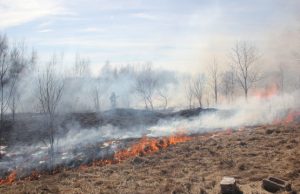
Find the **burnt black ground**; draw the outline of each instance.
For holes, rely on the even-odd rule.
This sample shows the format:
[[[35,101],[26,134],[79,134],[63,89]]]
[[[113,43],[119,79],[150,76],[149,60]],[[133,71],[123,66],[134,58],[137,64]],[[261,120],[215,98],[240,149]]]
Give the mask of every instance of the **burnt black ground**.
[[[216,109],[208,109],[196,108],[191,110],[171,111],[156,111],[132,109],[118,109],[105,111],[103,112],[75,113],[60,115],[57,118],[57,126],[56,135],[60,137],[66,134],[75,125],[82,130],[109,125],[117,127],[123,130],[130,130],[135,127],[142,126],[151,126],[156,124],[160,120],[175,118],[187,118],[197,116],[201,114],[208,114],[216,111]],[[0,136],[2,140],[2,144],[10,146],[19,145],[32,145],[47,140],[48,133],[45,122],[45,118],[42,114],[36,113],[23,113],[16,115],[16,119],[14,124],[8,119],[5,123],[4,127],[0,130]]]

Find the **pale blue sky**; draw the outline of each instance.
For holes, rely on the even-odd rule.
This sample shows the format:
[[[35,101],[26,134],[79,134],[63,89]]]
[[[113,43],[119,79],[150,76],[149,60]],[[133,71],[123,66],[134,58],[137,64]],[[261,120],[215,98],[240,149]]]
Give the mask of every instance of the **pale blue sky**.
[[[149,61],[170,68],[185,68],[188,64],[192,70],[207,55],[218,54],[229,48],[231,43],[237,40],[244,39],[258,42],[264,40],[274,31],[281,30],[299,20],[300,0],[245,0],[241,1],[233,0],[139,0],[76,0],[72,1],[64,0],[0,0],[0,32],[7,33],[10,38],[17,39],[25,39],[28,44],[34,46],[43,58],[54,52],[63,52],[71,59],[77,51],[84,56],[88,56],[94,65],[101,65],[109,59],[112,63],[123,64]]]

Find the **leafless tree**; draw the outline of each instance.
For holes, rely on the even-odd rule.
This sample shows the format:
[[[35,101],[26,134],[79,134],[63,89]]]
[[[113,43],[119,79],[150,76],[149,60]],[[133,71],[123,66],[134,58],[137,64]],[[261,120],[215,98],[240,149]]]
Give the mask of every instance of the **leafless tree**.
[[[261,77],[258,70],[257,64],[259,56],[258,52],[255,46],[251,45],[250,43],[244,42],[237,42],[235,46],[232,50],[232,57],[231,55],[233,65],[236,70],[236,78],[239,85],[240,85],[244,92],[245,99],[247,100],[248,96],[249,89],[258,81],[262,78]]]
[[[59,78],[55,71],[55,65],[57,64],[57,60],[55,56],[54,55],[49,63],[48,63],[46,68],[44,72],[42,72],[38,78],[38,94],[39,106],[41,110],[45,115],[47,119],[47,126],[49,142],[50,146],[49,150],[50,162],[51,169],[54,162],[54,149],[55,133],[56,129],[55,122],[57,111],[58,106],[60,102],[63,91],[64,85],[64,81]]]
[[[222,82],[221,80],[222,86],[222,91],[224,95],[229,102],[231,102],[233,99],[235,88],[235,72],[232,70],[227,70],[229,71],[225,71],[222,75]]]
[[[11,93],[11,95],[9,101],[9,107],[11,111],[13,122],[15,119],[15,114],[17,106],[17,103],[19,99],[21,94],[19,93],[18,82],[19,84],[21,78],[21,74],[24,72],[25,68],[27,68],[32,61],[32,56],[25,56],[25,46],[24,41],[20,43],[15,45],[10,52],[10,72],[9,70],[10,76],[10,81],[9,85]]]
[[[199,107],[202,108],[203,106],[202,100],[203,100],[205,85],[206,85],[206,81],[204,75],[199,75],[194,79],[193,84],[193,92],[194,96],[197,100],[199,104]]]
[[[190,110],[191,109],[193,108],[192,104],[193,105],[194,92],[192,79],[191,78],[189,79],[188,80],[185,85],[185,94],[188,102],[188,106]]]
[[[157,77],[156,77],[151,65],[149,64],[147,64],[137,76],[136,81],[135,89],[138,94],[143,98],[145,105],[146,109],[148,109],[150,107],[152,111],[154,109],[153,102],[153,96],[158,86],[158,81]]]
[[[109,99],[110,100],[111,108],[112,109],[116,109],[117,105],[117,97],[118,97],[115,92],[112,92]]]
[[[28,64],[28,67],[25,69],[27,69],[29,73],[31,73],[35,70],[38,58],[38,55],[36,50],[32,49],[31,52]]]
[[[216,60],[216,58],[214,58],[209,70],[209,74],[210,78],[211,86],[213,90],[215,104],[219,103],[218,102],[218,95],[219,79],[219,75],[220,75],[219,73],[218,64]]]
[[[210,106],[210,98],[208,97],[206,97],[206,103],[208,109]]]
[[[25,46],[24,42],[16,43],[11,46],[6,36],[0,34],[0,134],[3,128],[6,121],[5,115],[10,108],[12,115],[12,124],[14,124],[15,116],[16,109],[18,100],[20,96],[18,85],[21,78],[21,74],[23,73],[25,68],[30,62],[29,57],[25,53]]]
[[[8,41],[6,35],[1,36],[0,34],[0,89],[1,94],[0,99],[1,103],[0,108],[0,120],[1,130],[3,126],[4,116],[4,114],[6,111],[8,107],[8,100],[5,96],[5,92],[6,92],[5,88],[9,81],[9,64],[10,66],[9,59],[9,48]]]
[[[14,119],[15,112],[17,93],[17,83],[19,79],[20,75],[24,68],[26,64],[26,60],[24,54],[24,44],[22,44],[15,46],[11,49],[8,42],[6,35],[0,36],[0,90],[1,94],[0,98],[1,102],[0,109],[0,125],[1,129],[4,121],[4,115],[10,107],[13,114],[13,121]]]
[[[74,72],[75,76],[80,76],[78,77],[87,76],[90,74],[90,69],[89,69],[90,64],[90,60],[87,58],[83,58],[78,54],[77,53],[75,59]]]
[[[101,92],[99,87],[95,86],[92,90],[92,98],[94,105],[95,111],[98,112],[100,111],[101,104],[100,100]]]
[[[159,95],[163,102],[163,109],[165,110],[168,106],[168,98],[167,94],[164,94],[162,90],[158,90],[158,95]]]

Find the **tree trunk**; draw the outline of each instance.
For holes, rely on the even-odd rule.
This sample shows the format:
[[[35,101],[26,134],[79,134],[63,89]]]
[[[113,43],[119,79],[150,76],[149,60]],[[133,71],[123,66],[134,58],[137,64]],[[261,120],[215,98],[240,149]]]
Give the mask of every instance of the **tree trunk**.
[[[202,98],[198,98],[198,102],[201,109],[202,107]]]
[[[54,140],[55,136],[54,131],[55,133],[54,129],[55,125],[54,127],[54,117],[53,115],[49,115],[49,123],[48,127],[49,133],[49,141],[50,145],[49,152],[49,170],[51,170],[52,172],[54,165],[55,160],[54,145]]]
[[[15,103],[16,103],[15,100],[15,96],[13,96],[12,103],[12,120],[14,124],[15,120],[15,108],[16,110]]]
[[[4,85],[2,79],[1,81],[1,108],[0,115],[1,113],[0,120],[0,126],[2,130],[3,119],[4,109],[4,87],[3,89]]]
[[[217,83],[215,81],[215,89],[214,87],[215,93],[215,103],[217,106],[218,100],[218,94],[217,87]]]
[[[247,79],[245,76],[244,81],[244,86],[245,96],[245,100],[248,101],[248,86]]]
[[[145,97],[144,100],[146,110],[148,110],[147,99]]]
[[[152,99],[148,99],[148,101],[150,105],[152,112],[154,110],[153,103],[152,104]]]

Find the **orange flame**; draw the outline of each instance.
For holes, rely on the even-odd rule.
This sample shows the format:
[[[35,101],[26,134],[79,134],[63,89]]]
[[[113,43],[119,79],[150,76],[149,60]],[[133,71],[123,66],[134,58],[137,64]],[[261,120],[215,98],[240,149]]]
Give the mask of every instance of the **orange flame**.
[[[114,158],[110,160],[96,160],[92,162],[92,166],[103,166],[112,164],[116,164],[131,157],[147,155],[168,147],[171,145],[188,141],[192,138],[187,136],[186,136],[179,134],[181,135],[177,135],[161,138],[153,138],[143,137],[138,143],[134,144],[130,147],[127,149],[125,149],[118,151],[114,154]],[[86,169],[89,165],[84,164],[79,167],[82,170]]]
[[[269,98],[276,95],[278,92],[278,88],[277,84],[272,84],[267,86],[263,89],[259,89],[254,92],[254,96],[256,96],[257,98],[266,99],[264,98]]]
[[[300,111],[296,112],[298,111],[290,111],[287,115],[283,120],[283,123],[290,123],[295,121],[297,117],[300,117]]]
[[[5,184],[12,184],[16,179],[17,175],[16,171],[12,171],[6,179],[0,179],[0,185]]]
[[[114,158],[111,160],[97,160],[93,161],[91,165],[94,166],[103,166],[107,165],[120,163],[122,161],[131,157],[138,156],[140,156],[150,154],[156,152],[171,145],[188,141],[192,138],[187,136],[181,135],[176,135],[174,136],[167,137],[161,138],[153,138],[143,137],[138,143],[134,144],[128,149],[121,150],[115,153]],[[0,185],[5,184],[9,184],[13,183],[16,179],[17,175],[16,171],[12,171],[9,176],[5,179],[0,179]],[[24,179],[26,180],[30,180],[30,181],[39,179],[40,175],[37,171],[33,171],[31,175],[28,177]],[[86,164],[83,164],[79,166],[80,171],[81,170],[85,170],[90,165]],[[55,171],[56,174],[59,170],[57,172]]]
[[[292,110],[288,112],[284,118],[276,118],[273,122],[273,124],[286,124],[294,122],[297,120],[298,117],[300,121],[300,111],[299,111]]]
[[[189,137],[181,135],[177,136],[173,136],[167,137],[160,139],[149,138],[145,137],[140,140],[137,144],[135,144],[128,149],[119,151],[115,154],[115,160],[119,161],[124,160],[131,157],[150,154],[158,151],[171,145],[173,145],[179,143],[185,142],[191,139],[190,137]]]

